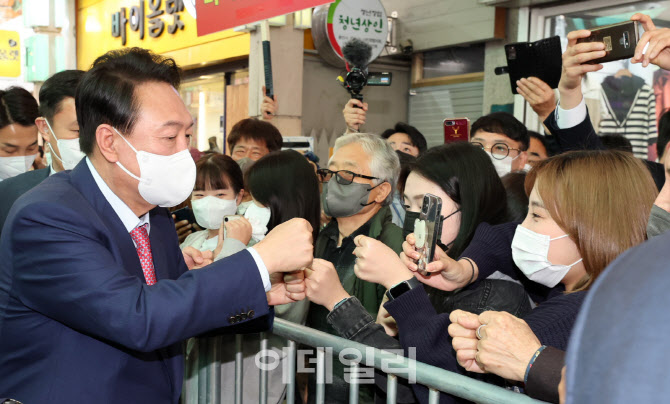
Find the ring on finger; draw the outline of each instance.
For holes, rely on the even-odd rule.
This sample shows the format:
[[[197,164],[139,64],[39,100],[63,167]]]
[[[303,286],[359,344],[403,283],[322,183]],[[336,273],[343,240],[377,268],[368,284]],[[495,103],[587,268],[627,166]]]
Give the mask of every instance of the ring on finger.
[[[482,324],[477,328],[476,333],[477,338],[480,340],[483,338],[480,332],[483,327],[487,325],[486,324]]]

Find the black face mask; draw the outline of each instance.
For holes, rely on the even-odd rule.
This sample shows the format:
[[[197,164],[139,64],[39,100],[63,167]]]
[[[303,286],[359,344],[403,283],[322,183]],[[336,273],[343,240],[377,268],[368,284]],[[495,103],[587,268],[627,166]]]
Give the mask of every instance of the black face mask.
[[[408,235],[414,232],[415,220],[420,218],[420,212],[406,211],[405,218],[403,225],[403,240],[405,240]],[[449,247],[453,244],[455,240],[453,240],[448,244],[443,244],[440,239],[436,243],[442,250],[446,252]],[[460,211],[460,209],[458,209],[446,217],[441,217],[441,226],[444,221]]]

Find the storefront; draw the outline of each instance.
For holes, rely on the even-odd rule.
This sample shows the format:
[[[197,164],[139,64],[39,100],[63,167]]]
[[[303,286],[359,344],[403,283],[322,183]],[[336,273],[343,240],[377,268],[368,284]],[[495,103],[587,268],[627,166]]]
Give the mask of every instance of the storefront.
[[[196,120],[196,126],[192,146],[202,151],[209,150],[209,139],[214,137],[218,148],[223,151],[225,146],[225,134],[233,122],[248,115],[248,59],[250,48],[249,34],[229,30],[198,37],[194,11],[181,0],[81,0],[77,6],[77,65],[79,69],[87,70],[96,58],[110,50],[126,47],[142,47],[172,58],[184,69],[184,77],[180,91],[183,99]],[[232,97],[236,102],[225,102]]]

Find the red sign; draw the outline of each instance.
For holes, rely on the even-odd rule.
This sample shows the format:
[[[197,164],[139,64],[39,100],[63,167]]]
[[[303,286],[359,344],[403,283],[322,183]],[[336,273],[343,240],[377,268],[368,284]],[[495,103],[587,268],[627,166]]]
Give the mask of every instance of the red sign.
[[[263,20],[332,2],[334,0],[196,0],[196,18],[198,37],[208,34]]]

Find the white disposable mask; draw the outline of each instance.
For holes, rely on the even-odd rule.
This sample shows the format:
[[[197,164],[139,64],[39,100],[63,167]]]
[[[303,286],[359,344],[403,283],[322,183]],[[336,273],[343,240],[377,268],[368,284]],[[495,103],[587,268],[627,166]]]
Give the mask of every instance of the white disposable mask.
[[[244,216],[250,223],[252,227],[252,238],[258,241],[262,240],[268,231],[267,226],[271,217],[271,212],[270,208],[266,207],[260,207],[255,203],[250,204],[245,213]]]
[[[136,154],[140,172],[140,178],[133,174],[119,162],[115,163],[130,176],[139,181],[138,188],[140,195],[150,204],[165,207],[173,207],[185,201],[191,193],[195,184],[196,176],[196,168],[195,163],[187,148],[172,155],[166,156],[154,154],[144,151],[137,151],[118,131],[114,129]]]
[[[222,224],[224,216],[235,215],[237,210],[236,200],[223,199],[213,196],[207,196],[202,198],[192,200],[191,203],[196,221],[201,227],[212,230],[219,229]]]
[[[512,172],[512,162],[520,156],[513,158],[509,155],[502,159],[496,159],[490,151],[485,152],[488,154],[499,176],[500,177],[504,177],[503,176]]]
[[[2,180],[10,178],[26,172],[30,169],[37,156],[37,154],[36,155],[4,157],[0,157],[0,180]]]
[[[580,259],[570,265],[554,265],[549,261],[548,256],[551,241],[568,237],[568,234],[551,239],[548,235],[539,234],[520,225],[518,225],[512,243],[512,253],[514,261],[517,266],[525,275],[530,280],[548,287],[554,287],[562,280],[571,268],[583,260]]]
[[[55,158],[61,161],[64,170],[71,170],[86,156],[80,149],[79,139],[58,139],[50,125],[49,121],[45,117],[45,121],[53,137],[56,141],[57,147],[60,153],[60,157],[55,151],[49,142],[49,146]]]

